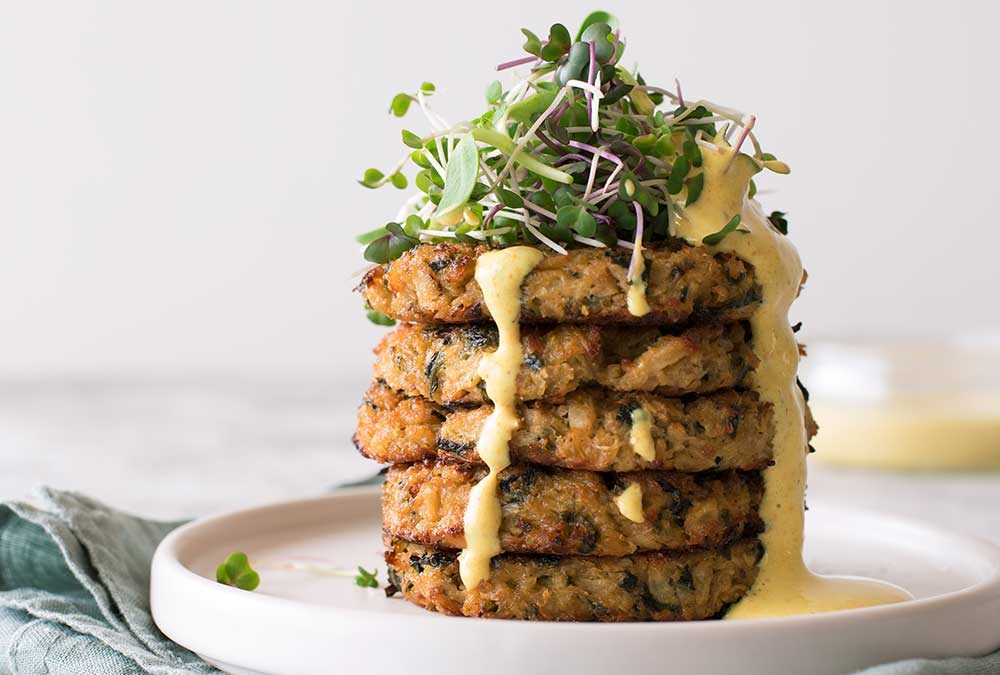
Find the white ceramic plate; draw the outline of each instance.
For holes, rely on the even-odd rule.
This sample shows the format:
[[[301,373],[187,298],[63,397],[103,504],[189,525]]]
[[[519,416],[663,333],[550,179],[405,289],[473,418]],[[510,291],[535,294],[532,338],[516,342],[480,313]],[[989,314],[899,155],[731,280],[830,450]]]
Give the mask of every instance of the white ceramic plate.
[[[301,569],[302,564],[354,569],[358,564],[379,568],[379,581],[384,583],[377,490],[369,488],[235,512],[194,522],[169,534],[153,558],[151,598],[154,619],[166,635],[230,672],[283,674],[432,672],[436,675],[534,674],[560,672],[643,675],[649,673],[772,675],[776,673],[830,675],[903,658],[985,654],[1000,647],[1000,550],[993,545],[896,518],[841,509],[828,504],[810,504],[807,556],[816,572],[873,576],[910,589],[917,600],[897,605],[808,616],[769,620],[605,624],[524,622],[447,617],[427,612],[375,589],[359,589],[349,577],[332,577]],[[253,594],[215,583],[214,568],[234,550],[246,550],[262,575],[261,586]]]

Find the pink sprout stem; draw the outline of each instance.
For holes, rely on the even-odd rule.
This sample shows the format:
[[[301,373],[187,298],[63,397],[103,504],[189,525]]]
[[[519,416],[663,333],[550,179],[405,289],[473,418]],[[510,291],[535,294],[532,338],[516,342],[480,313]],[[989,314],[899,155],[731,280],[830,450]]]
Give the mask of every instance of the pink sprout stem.
[[[594,85],[596,78],[596,50],[595,43],[592,39],[589,43],[589,61],[588,84]],[[590,120],[592,116],[592,102],[593,94],[589,90],[585,93],[587,108],[587,116]]]
[[[536,60],[537,57],[531,55],[502,63],[496,66],[496,71],[502,71],[511,68],[530,63]]]

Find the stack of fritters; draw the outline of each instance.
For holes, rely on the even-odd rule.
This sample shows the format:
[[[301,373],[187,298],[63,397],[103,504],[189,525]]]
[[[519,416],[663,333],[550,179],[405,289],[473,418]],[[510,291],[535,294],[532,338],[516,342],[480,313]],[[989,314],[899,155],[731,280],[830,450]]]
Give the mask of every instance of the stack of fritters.
[[[365,456],[390,464],[383,490],[383,524],[391,588],[418,605],[451,614],[541,620],[687,620],[714,617],[743,595],[753,582],[760,554],[758,509],[764,485],[759,472],[772,461],[773,413],[750,389],[755,362],[747,320],[761,300],[753,268],[731,255],[673,242],[644,252],[650,314],[636,318],[627,309],[629,250],[580,248],[566,255],[548,254],[523,282],[521,304],[523,362],[516,381],[520,424],[509,443],[512,465],[499,475],[502,554],[493,559],[489,578],[470,591],[460,581],[456,554],[464,547],[463,518],[471,488],[487,473],[475,450],[480,429],[492,409],[477,370],[483,355],[497,348],[497,334],[474,277],[476,260],[486,247],[463,244],[421,245],[367,274],[361,287],[369,305],[405,323],[384,338],[376,350],[375,379],[360,410],[355,443]],[[632,440],[633,411],[640,408],[651,418],[652,458],[638,454]],[[641,488],[642,523],[624,516],[616,500],[632,484]]]

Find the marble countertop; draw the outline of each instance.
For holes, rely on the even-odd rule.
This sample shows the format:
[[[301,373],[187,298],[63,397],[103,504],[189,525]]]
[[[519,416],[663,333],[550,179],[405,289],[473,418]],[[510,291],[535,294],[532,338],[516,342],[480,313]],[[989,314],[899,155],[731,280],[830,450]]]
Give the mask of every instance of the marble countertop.
[[[0,381],[0,500],[24,497],[38,484],[84,492],[117,507],[148,516],[163,518],[190,517],[247,505],[319,494],[335,484],[370,476],[378,466],[358,455],[351,442],[356,406],[366,385],[363,376],[339,378],[275,377],[38,378]],[[1000,542],[1000,474],[962,475],[920,475],[837,469],[812,461],[808,498],[917,518]]]

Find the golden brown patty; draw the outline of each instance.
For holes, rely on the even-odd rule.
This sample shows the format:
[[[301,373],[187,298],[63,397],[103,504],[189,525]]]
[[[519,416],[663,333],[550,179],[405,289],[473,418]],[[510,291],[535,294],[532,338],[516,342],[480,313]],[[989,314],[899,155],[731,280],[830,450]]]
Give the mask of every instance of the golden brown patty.
[[[517,398],[523,401],[561,397],[583,386],[596,383],[618,391],[652,391],[665,396],[710,392],[739,386],[756,363],[746,326],[740,322],[724,325],[698,326],[673,335],[657,327],[627,327],[564,325],[523,329],[521,338],[523,359],[517,378]],[[480,403],[487,401],[477,369],[484,354],[496,349],[497,333],[494,326],[476,325],[436,328],[405,324],[387,335],[376,348],[375,377],[408,396],[420,396],[443,404]]]
[[[756,393],[727,391],[688,400],[662,397],[645,393],[621,393],[590,387],[570,393],[564,400],[552,402],[533,401],[518,406],[520,425],[510,440],[511,461],[596,471],[632,471],[650,469],[693,472],[717,469],[761,469],[768,465],[772,456],[773,424],[771,406],[760,401]],[[384,463],[410,463],[439,456],[480,463],[475,445],[484,421],[494,408],[488,404],[473,408],[448,408],[421,398],[406,398],[378,381],[371,386],[360,409],[355,441],[362,454]],[[655,457],[651,462],[637,455],[631,444],[632,411],[640,406],[651,414]]]
[[[500,542],[503,551],[570,555],[620,556],[642,551],[718,546],[760,528],[760,520],[757,512],[763,489],[758,473],[725,472],[706,474],[688,474],[654,471],[608,474],[518,464],[503,471],[499,478],[499,495],[502,511]],[[447,548],[465,547],[463,520],[471,488],[487,473],[484,466],[441,461],[392,466],[388,471],[382,493],[383,529],[390,537]],[[630,521],[620,511],[614,499],[633,483],[642,487],[643,523]]]
[[[546,249],[547,256],[526,278],[522,287],[521,318],[523,322],[542,321],[647,324],[676,324],[699,318],[725,321],[748,318],[759,302],[761,293],[751,266],[733,256],[675,242],[668,247],[646,249],[647,299],[653,311],[641,318],[628,313],[626,300],[629,287],[626,277],[632,251],[625,249],[576,249],[563,256]],[[444,243],[417,246],[396,260],[368,271],[360,287],[371,307],[399,320],[423,323],[468,323],[490,318],[474,275],[478,256],[490,249],[481,245]]]
[[[460,582],[456,554],[402,541],[388,541],[385,556],[391,585],[386,589],[388,595],[400,591],[405,599],[424,608],[448,614],[490,618],[562,621],[675,621],[713,618],[744,595],[755,580],[761,549],[756,538],[748,537],[720,550],[702,550],[674,553],[644,553],[615,558],[538,556],[506,554],[493,559],[489,578],[469,593]]]

